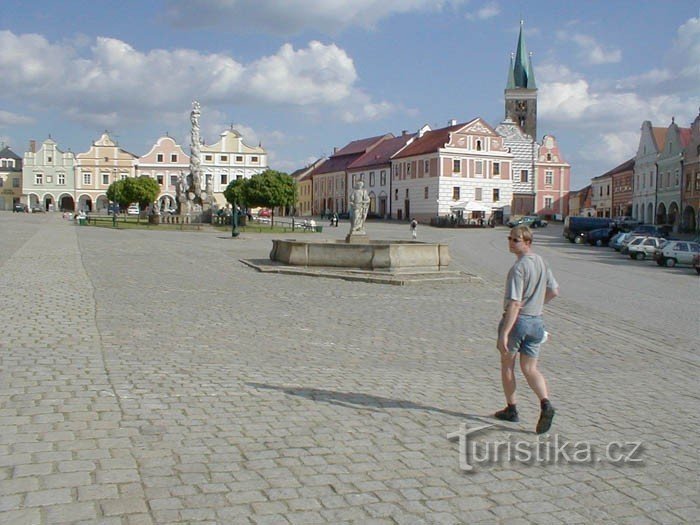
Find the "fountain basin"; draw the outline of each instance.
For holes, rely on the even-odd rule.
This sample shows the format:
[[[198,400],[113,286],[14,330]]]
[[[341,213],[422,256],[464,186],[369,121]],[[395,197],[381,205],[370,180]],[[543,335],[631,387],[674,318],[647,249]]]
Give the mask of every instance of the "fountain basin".
[[[438,271],[447,267],[450,261],[448,244],[425,243],[410,241],[392,241],[375,240],[364,243],[348,243],[342,240],[310,241],[291,239],[273,240],[273,247],[270,253],[271,260],[295,266],[308,266],[354,268],[369,270],[399,271],[403,269]]]

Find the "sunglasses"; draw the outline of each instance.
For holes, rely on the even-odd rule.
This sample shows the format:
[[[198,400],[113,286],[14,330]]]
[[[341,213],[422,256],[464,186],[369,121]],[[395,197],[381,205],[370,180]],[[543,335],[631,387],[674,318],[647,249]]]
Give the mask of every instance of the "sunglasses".
[[[522,242],[523,239],[510,237],[507,237],[508,241],[513,241],[511,242],[517,243]]]

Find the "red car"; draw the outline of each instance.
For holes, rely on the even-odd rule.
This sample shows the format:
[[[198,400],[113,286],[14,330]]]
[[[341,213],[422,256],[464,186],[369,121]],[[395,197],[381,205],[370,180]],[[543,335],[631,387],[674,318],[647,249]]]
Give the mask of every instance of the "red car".
[[[264,208],[260,210],[259,209],[258,216],[261,217],[271,217],[271,210]]]

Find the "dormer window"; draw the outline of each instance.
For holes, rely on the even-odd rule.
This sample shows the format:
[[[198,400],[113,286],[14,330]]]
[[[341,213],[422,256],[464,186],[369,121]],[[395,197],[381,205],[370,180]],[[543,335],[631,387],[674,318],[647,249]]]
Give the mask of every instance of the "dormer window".
[[[164,162],[164,155],[162,153],[158,153],[160,154],[157,154],[157,162],[161,163]]]
[[[552,160],[552,156],[551,153],[547,153],[546,158],[547,161],[551,161]]]

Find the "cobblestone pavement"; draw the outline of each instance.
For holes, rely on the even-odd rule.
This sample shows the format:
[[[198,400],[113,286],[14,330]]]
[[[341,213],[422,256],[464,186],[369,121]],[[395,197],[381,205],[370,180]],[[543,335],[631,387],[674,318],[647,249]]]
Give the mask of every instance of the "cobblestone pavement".
[[[607,313],[580,306],[575,297],[564,297],[546,308],[546,321],[552,337],[544,349],[542,363],[558,411],[551,434],[539,442],[584,441],[594,449],[593,461],[509,458],[484,462],[468,454],[469,465],[460,464],[460,441],[447,435],[492,423],[469,438],[484,450],[495,441],[535,444],[536,400],[520,379],[521,424],[497,424],[489,415],[503,405],[493,333],[501,309],[502,275],[496,270],[512,260],[475,262],[476,236],[504,234],[464,232],[454,239],[455,266],[468,265],[485,279],[484,284],[386,286],[309,277],[259,274],[237,260],[264,256],[271,249],[268,234],[247,234],[234,241],[226,233],[128,231],[75,227],[54,215],[18,216],[0,213],[0,280],[5,328],[0,345],[0,522],[9,524],[312,523],[412,524],[423,523],[675,523],[699,521],[697,339],[679,335],[671,346],[654,327],[611,322]],[[604,454],[608,442],[643,444],[633,455],[642,462],[612,462]],[[384,235],[407,236],[407,225],[387,224],[376,227]],[[421,238],[448,234],[421,226]],[[344,235],[335,228],[321,237]],[[697,287],[698,279],[688,277],[688,287]]]

